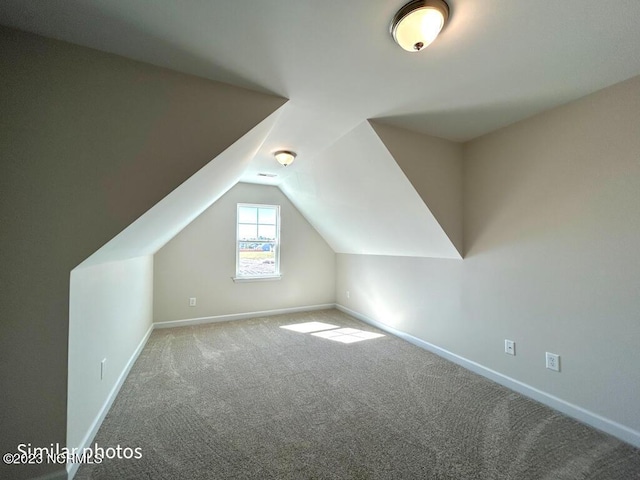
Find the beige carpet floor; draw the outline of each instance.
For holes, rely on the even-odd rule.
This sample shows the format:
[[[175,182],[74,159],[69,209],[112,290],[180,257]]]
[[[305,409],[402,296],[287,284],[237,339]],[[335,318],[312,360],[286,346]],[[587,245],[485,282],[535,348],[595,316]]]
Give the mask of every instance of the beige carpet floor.
[[[640,451],[391,335],[353,342],[360,334],[347,330],[344,343],[308,333],[297,332],[279,327],[306,322],[320,322],[370,332],[383,333],[336,310],[329,310],[154,331],[127,379],[95,439],[100,446],[141,447],[142,459],[106,460],[100,465],[83,465],[79,470],[76,479],[516,479],[582,479],[623,480],[640,479]],[[323,336],[337,336],[333,329]]]

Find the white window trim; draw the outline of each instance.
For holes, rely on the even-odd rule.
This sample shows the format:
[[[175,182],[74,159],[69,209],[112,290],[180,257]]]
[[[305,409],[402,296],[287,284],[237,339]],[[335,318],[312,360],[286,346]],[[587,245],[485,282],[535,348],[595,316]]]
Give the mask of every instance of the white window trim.
[[[231,277],[234,282],[237,283],[259,282],[264,281],[277,281],[282,279],[282,275],[273,275],[269,276],[246,276],[236,277],[238,276]]]
[[[281,217],[280,219],[281,210],[280,205],[249,203],[238,203],[236,210],[236,239],[235,244],[236,254],[236,269],[235,276],[231,279],[236,283],[243,283],[261,281],[276,281],[281,279],[282,275],[280,271],[280,229]],[[239,237],[239,224],[238,220],[239,216],[239,209],[242,207],[268,207],[276,209],[276,239],[274,247],[275,257],[275,267],[276,273],[268,275],[239,275],[239,246],[240,242]]]

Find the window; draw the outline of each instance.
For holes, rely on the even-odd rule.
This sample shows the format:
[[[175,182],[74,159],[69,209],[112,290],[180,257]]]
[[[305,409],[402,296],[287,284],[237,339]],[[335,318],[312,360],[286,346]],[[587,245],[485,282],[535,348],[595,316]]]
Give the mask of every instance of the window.
[[[244,204],[237,204],[236,279],[273,279],[280,277],[279,264],[280,206],[276,205]]]

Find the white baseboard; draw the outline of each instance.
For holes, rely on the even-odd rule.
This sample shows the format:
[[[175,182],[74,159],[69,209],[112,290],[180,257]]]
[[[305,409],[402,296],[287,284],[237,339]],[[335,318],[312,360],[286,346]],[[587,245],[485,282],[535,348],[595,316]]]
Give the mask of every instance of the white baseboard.
[[[377,321],[337,303],[337,309],[373,326],[405,340],[415,345],[433,353],[504,386],[565,414],[579,421],[618,438],[623,441],[640,448],[640,432],[571,403],[512,378],[425,341]]]
[[[295,313],[309,311],[322,310],[336,308],[335,303],[310,306],[296,307],[263,311],[234,314],[187,319],[171,321],[159,322],[154,323],[155,328],[169,328],[221,322],[244,319],[276,315],[290,313]]]
[[[131,369],[147,342],[154,328],[154,324],[152,323],[134,351],[107,397],[102,407],[80,445],[76,446],[80,452],[84,448],[89,448],[104,419],[109,411],[112,405]],[[81,464],[71,463],[67,465],[68,479],[72,480]],[[73,449],[73,446],[68,447]]]

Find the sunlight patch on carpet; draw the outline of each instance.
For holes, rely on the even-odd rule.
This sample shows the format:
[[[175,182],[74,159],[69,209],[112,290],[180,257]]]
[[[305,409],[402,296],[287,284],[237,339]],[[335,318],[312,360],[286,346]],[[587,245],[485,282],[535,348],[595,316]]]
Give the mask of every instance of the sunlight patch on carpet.
[[[281,326],[280,328],[286,329],[302,333],[308,333],[331,329],[338,328],[338,326],[320,322],[313,321],[315,322],[308,322],[289,325]]]
[[[384,335],[372,332],[364,331],[352,328],[340,328],[340,329],[317,332],[312,334],[312,335],[343,343],[351,343],[383,337]]]
[[[365,331],[353,328],[339,328],[338,326],[321,322],[307,322],[302,323],[280,326],[282,328],[301,333],[310,333],[314,336],[347,344],[383,337],[383,334]]]

